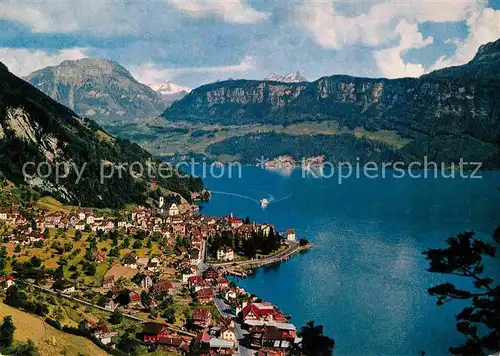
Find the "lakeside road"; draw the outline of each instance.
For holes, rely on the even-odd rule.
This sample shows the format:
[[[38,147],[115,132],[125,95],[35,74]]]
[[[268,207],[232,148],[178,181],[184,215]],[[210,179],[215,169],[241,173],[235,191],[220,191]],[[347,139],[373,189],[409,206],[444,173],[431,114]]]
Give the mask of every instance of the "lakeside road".
[[[299,251],[312,248],[313,246],[310,244],[301,247],[297,242],[291,244],[288,248],[274,255],[266,257],[261,259],[257,259],[241,261],[237,261],[218,263],[206,263],[213,267],[233,267],[248,266],[259,267],[275,263],[280,262],[284,259],[288,258]]]

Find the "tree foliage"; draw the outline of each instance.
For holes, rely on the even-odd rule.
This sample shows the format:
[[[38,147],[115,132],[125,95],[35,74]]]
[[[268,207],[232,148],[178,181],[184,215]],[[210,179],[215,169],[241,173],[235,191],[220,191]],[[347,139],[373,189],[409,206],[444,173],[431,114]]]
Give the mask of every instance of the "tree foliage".
[[[299,333],[299,336],[302,337],[302,345],[301,349],[302,353],[308,356],[329,356],[333,355],[334,345],[335,347],[335,341],[327,336],[323,335],[323,325],[315,325],[313,321],[309,321],[306,325],[302,327]]]
[[[473,288],[467,289],[458,287],[454,284],[449,282],[443,283],[428,289],[429,295],[437,297],[437,304],[441,305],[456,300],[466,300],[471,304],[464,308],[456,317],[457,322],[456,326],[458,331],[466,337],[465,343],[448,349],[452,354],[461,355],[482,355],[500,350],[500,286],[496,285],[493,279],[484,275],[485,270],[484,259],[488,257],[492,258],[496,256],[496,249],[490,244],[476,238],[473,232],[466,232],[446,240],[447,248],[429,249],[423,252],[429,262],[429,272],[463,277],[470,280],[473,284]],[[498,242],[499,228],[494,232],[494,239]]]
[[[15,327],[11,316],[5,316],[2,324],[0,327],[0,346],[3,347],[8,347],[12,345],[14,341],[14,333],[16,328]]]

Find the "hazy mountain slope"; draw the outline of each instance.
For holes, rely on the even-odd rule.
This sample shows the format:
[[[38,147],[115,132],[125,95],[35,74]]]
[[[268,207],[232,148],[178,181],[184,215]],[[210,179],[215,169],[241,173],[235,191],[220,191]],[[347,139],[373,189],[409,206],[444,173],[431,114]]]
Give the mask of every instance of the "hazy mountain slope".
[[[53,100],[31,85],[11,74],[5,66],[0,63],[0,170],[3,175],[17,183],[25,182],[43,192],[47,192],[63,201],[87,206],[108,207],[118,207],[128,203],[145,203],[150,193],[149,188],[150,181],[146,178],[134,178],[127,172],[122,172],[122,179],[117,174],[101,183],[100,178],[101,162],[110,162],[114,164],[138,162],[147,167],[150,154],[135,144],[108,136],[94,121],[80,119],[73,111]],[[180,179],[175,176],[169,179],[157,179],[160,185],[168,189],[179,192],[185,196],[189,196],[189,189],[199,188],[200,182],[189,179]],[[57,182],[54,174],[56,165],[62,163],[75,164],[79,170],[83,169],[82,179],[78,182],[74,169],[67,177]],[[27,177],[22,172],[23,165],[28,162],[36,164],[44,163],[45,167],[38,174],[30,165],[26,172],[33,176]],[[43,178],[45,170],[51,170],[53,174]]]
[[[36,71],[25,78],[29,82],[55,100],[67,106],[83,117],[91,118],[102,124],[106,124],[113,121],[121,121],[125,122],[140,118],[155,116],[162,112],[167,106],[159,94],[146,85],[139,83],[126,69],[116,62],[99,59],[87,59],[64,61],[60,65],[46,68]]]

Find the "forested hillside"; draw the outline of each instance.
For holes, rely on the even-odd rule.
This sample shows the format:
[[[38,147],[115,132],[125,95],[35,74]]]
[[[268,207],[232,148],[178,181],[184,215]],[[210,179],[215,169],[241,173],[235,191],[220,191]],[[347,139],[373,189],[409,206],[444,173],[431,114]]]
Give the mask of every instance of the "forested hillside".
[[[65,202],[79,205],[101,207],[120,207],[128,203],[145,203],[151,193],[150,189],[151,179],[147,177],[134,177],[128,172],[124,171],[120,176],[116,174],[101,183],[100,169],[102,162],[112,163],[116,168],[119,164],[137,162],[146,168],[150,165],[155,168],[158,163],[152,159],[151,155],[136,144],[110,136],[93,121],[80,118],[71,110],[53,100],[26,82],[11,74],[5,66],[0,63],[0,170],[2,175],[16,183],[27,183],[43,194],[49,194]],[[43,179],[38,173],[28,178],[23,175],[22,168],[26,162],[33,162],[35,166],[41,163],[45,163],[44,173],[51,169],[53,173],[57,164],[68,163],[83,170],[82,178],[78,181],[76,171],[72,169],[68,176],[58,182],[54,174]],[[202,190],[202,182],[195,179],[183,179],[174,174],[169,179],[155,178],[160,187],[180,193],[188,199],[190,190]]]

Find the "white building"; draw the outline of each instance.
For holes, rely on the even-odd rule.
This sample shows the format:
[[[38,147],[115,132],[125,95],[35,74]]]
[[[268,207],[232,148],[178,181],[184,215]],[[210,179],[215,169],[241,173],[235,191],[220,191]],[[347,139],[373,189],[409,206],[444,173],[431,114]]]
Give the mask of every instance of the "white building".
[[[145,290],[149,290],[153,285],[153,281],[150,276],[146,276],[142,279],[141,283],[141,287]]]
[[[296,234],[295,230],[291,229],[288,229],[286,232],[286,240],[291,242],[296,241]]]
[[[168,212],[169,216],[174,216],[179,215],[179,209],[178,207],[174,202],[170,207]]]
[[[223,246],[217,250],[217,260],[228,261],[233,261],[234,259],[234,253],[233,249],[227,246]]]

